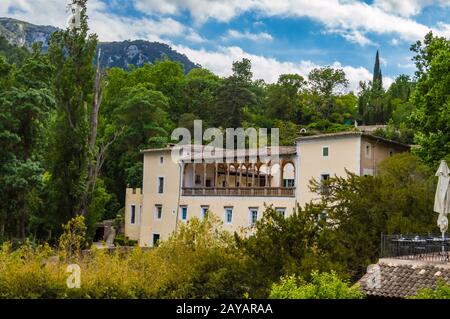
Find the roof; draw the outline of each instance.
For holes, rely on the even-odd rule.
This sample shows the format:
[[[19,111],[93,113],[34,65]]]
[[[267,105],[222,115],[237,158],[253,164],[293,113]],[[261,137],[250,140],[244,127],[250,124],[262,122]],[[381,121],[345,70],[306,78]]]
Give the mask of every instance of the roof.
[[[380,259],[377,264],[380,268],[380,285],[367,284],[374,275],[367,273],[359,280],[360,288],[362,292],[369,296],[396,298],[404,298],[416,295],[419,290],[425,288],[435,289],[440,278],[450,285],[450,262],[433,262],[412,260]]]
[[[311,140],[328,139],[338,137],[352,137],[359,136],[364,137],[389,144],[395,145],[402,148],[406,149],[410,149],[409,145],[398,142],[381,137],[369,134],[359,131],[346,131],[342,132],[332,133],[313,135],[307,136],[303,136],[296,139],[297,142],[309,141]]]
[[[156,149],[152,149],[142,150],[141,153],[156,152],[172,151],[178,146],[183,149],[185,153],[183,157],[189,158],[193,157],[212,158],[217,158],[216,153],[222,152],[223,156],[219,157],[242,157],[251,155],[255,154],[259,154],[266,156],[275,155],[296,155],[296,146],[279,146],[278,149],[275,147],[267,147],[265,150],[268,154],[261,154],[264,149],[248,149],[238,150],[232,149],[214,148],[206,149],[207,145],[172,145],[165,148]]]

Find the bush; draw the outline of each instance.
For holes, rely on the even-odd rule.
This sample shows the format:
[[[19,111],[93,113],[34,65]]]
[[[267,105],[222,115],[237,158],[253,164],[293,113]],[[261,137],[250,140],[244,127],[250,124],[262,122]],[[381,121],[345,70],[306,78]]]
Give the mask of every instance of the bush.
[[[236,249],[232,236],[222,230],[216,219],[212,216],[202,221],[193,218],[187,225],[182,225],[177,233],[167,241],[163,242],[160,247],[149,250],[143,250],[138,247],[125,253],[118,249],[113,253],[100,249],[92,249],[89,254],[79,254],[76,250],[80,248],[79,241],[69,240],[77,236],[68,236],[78,233],[79,227],[69,227],[61,242],[64,249],[61,253],[67,257],[66,248],[71,247],[72,258],[58,258],[58,254],[47,245],[35,247],[25,244],[15,251],[10,244],[4,244],[0,250],[0,298],[85,298],[89,299],[120,298],[240,298],[249,292],[247,281],[246,258]],[[73,289],[67,288],[66,281],[69,275],[66,270],[69,263],[79,265],[81,272],[81,287]],[[68,223],[72,226],[81,225],[81,223]]]
[[[311,276],[312,278],[311,282],[307,283],[301,278],[293,276],[283,277],[280,282],[273,285],[270,297],[272,299],[362,299],[364,296],[357,287],[350,287],[348,283],[340,279],[335,272],[327,273],[321,273],[314,271]]]
[[[437,286],[435,290],[428,288],[422,289],[418,292],[416,296],[412,297],[412,299],[450,299],[450,285],[446,284],[443,280],[440,280],[437,284]]]
[[[123,234],[120,234],[116,236],[114,240],[114,245],[119,246],[137,246],[138,242],[135,240],[130,240],[129,238],[124,236]]]

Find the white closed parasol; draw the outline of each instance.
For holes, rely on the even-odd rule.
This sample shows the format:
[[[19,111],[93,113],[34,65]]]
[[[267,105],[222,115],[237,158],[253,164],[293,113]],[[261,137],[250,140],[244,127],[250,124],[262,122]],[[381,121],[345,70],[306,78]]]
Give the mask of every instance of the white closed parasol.
[[[436,174],[438,178],[438,183],[435,197],[434,208],[435,212],[439,213],[438,221],[438,225],[444,237],[444,235],[448,228],[448,214],[450,210],[450,170],[445,160],[442,160]]]

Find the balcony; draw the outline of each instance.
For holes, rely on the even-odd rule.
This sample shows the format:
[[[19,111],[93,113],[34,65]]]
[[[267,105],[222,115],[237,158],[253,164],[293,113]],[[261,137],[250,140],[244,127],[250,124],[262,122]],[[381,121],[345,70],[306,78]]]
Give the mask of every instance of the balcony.
[[[214,187],[182,187],[182,195],[185,196],[234,196],[257,197],[295,197],[295,187]]]

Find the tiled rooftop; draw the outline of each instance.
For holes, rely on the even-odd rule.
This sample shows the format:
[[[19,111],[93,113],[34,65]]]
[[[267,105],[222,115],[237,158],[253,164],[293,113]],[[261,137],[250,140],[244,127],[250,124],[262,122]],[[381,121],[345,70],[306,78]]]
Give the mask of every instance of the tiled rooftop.
[[[404,298],[416,295],[419,290],[423,288],[430,288],[435,289],[439,278],[450,284],[450,262],[428,262],[412,260],[381,259],[377,264],[380,268],[380,277],[379,286],[370,284],[370,278],[374,276],[373,274],[366,274],[359,280],[360,288],[366,295],[370,296],[394,298]]]

